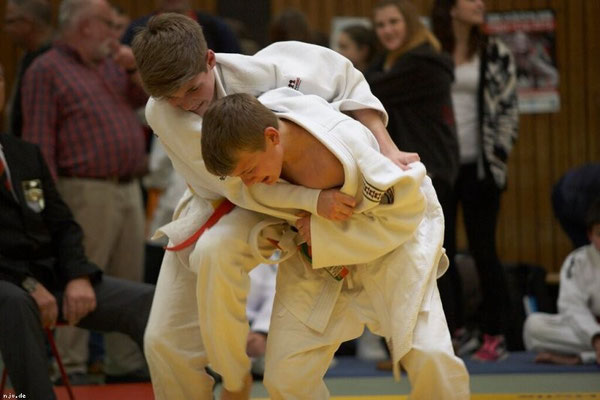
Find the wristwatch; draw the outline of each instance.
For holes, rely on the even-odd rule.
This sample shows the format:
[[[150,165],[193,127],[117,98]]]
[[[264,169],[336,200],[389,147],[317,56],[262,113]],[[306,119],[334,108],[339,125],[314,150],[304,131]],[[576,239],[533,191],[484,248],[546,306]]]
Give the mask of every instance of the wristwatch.
[[[36,288],[39,282],[34,278],[32,277],[27,277],[22,281],[21,285],[28,293],[32,293]]]

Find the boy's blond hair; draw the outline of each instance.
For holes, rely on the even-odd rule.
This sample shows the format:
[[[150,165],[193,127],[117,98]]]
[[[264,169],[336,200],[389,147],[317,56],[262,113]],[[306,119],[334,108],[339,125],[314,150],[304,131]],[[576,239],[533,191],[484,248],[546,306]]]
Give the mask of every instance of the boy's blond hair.
[[[189,17],[180,14],[170,13],[164,13],[151,18],[146,26],[139,29],[134,37],[132,48],[145,90],[152,96],[158,98],[170,95],[200,73],[207,71],[207,44],[200,25]]]
[[[248,94],[240,93],[230,95],[213,102],[207,110],[203,117],[202,136],[201,142],[202,154],[206,168],[212,174],[222,176],[230,175],[236,167],[238,162],[238,155],[240,151],[264,151],[266,146],[264,132],[267,127],[279,128],[278,119],[274,113],[263,105],[255,98]]]

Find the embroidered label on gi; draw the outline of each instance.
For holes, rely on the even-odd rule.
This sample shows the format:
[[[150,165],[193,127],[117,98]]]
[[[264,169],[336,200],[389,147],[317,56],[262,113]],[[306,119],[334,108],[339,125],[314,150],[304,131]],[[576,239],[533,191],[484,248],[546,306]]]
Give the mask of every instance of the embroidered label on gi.
[[[384,193],[385,192],[373,186],[368,182],[365,180],[363,180],[363,193],[364,197],[373,202],[378,203],[380,202],[382,197]]]
[[[40,179],[34,179],[32,180],[22,181],[22,186],[24,194],[25,199],[28,206],[32,210],[37,213],[41,212],[45,207],[45,202],[42,184]]]
[[[288,87],[289,87],[295,90],[299,90],[299,87],[301,83],[301,79],[299,77],[294,80],[293,79],[289,80]]]

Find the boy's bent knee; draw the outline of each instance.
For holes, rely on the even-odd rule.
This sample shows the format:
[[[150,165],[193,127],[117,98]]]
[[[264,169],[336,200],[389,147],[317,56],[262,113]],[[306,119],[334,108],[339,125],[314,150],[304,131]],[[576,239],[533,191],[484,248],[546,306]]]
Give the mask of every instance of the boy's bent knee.
[[[535,344],[534,345],[535,339],[539,337],[543,329],[544,325],[544,315],[537,313],[531,313],[526,319],[523,326],[523,339],[526,350],[530,351],[534,350]]]

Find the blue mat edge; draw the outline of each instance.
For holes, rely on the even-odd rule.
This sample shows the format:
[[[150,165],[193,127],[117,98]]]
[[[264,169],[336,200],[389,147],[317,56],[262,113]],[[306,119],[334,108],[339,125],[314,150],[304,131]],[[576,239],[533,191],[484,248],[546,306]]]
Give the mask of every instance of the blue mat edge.
[[[484,374],[513,374],[532,373],[536,374],[551,373],[589,373],[600,372],[600,365],[594,364],[570,366],[549,364],[539,364],[534,362],[535,353],[525,352],[510,352],[508,357],[500,361],[484,363],[472,360],[468,358],[463,358],[468,371],[471,375]],[[351,356],[337,356],[335,364],[326,372],[326,377],[357,377],[392,376],[391,371],[380,371],[376,369],[376,362],[372,361],[363,361]]]

